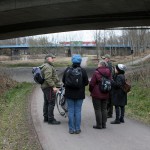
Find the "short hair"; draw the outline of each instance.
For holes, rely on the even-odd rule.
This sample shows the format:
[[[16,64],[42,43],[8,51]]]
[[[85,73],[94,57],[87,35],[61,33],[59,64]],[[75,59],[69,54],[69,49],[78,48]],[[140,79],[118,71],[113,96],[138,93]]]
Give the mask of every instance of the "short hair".
[[[98,64],[99,64],[104,67],[107,67],[108,65],[106,61],[102,60],[100,60]]]

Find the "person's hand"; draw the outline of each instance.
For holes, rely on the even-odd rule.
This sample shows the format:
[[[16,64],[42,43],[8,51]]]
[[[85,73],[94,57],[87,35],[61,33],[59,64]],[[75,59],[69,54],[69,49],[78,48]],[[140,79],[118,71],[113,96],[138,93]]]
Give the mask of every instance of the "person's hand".
[[[59,89],[55,87],[53,87],[53,90],[55,93],[59,91]]]

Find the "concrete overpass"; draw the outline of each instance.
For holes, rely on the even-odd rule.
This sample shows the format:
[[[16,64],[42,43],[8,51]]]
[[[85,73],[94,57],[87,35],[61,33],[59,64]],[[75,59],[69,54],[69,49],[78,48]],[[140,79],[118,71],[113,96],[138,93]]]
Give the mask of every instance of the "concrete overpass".
[[[7,39],[9,38],[25,36],[41,34],[68,31],[90,29],[103,29],[116,27],[139,26],[150,26],[150,0],[0,0],[0,39]]]

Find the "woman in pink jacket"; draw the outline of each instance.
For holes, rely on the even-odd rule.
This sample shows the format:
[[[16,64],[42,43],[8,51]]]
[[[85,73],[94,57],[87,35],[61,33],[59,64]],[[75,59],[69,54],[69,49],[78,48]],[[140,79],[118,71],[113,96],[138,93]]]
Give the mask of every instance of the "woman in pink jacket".
[[[99,82],[101,82],[102,76],[100,73],[101,73],[106,76],[110,79],[111,79],[111,74],[110,70],[107,66],[107,63],[103,60],[98,63],[98,67],[93,74],[89,85],[89,90],[91,94],[92,98],[93,105],[95,113],[96,121],[96,125],[93,126],[94,129],[99,129],[106,128],[107,116],[107,101],[109,97],[109,92],[105,93],[100,90],[99,86]]]

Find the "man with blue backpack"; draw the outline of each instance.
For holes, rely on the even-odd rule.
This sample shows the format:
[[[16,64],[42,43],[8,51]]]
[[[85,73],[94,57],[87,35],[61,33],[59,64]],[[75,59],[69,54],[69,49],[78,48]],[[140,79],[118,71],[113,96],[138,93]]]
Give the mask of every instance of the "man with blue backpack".
[[[54,114],[55,100],[56,92],[60,89],[56,88],[61,86],[61,83],[59,79],[55,69],[53,65],[54,60],[56,56],[52,54],[47,54],[49,55],[46,55],[44,64],[42,65],[40,69],[41,69],[41,74],[44,80],[42,84],[41,83],[41,88],[43,92],[44,96],[43,114],[44,118],[44,122],[48,122],[49,124],[56,125],[60,124],[60,121],[58,121],[54,118]]]

